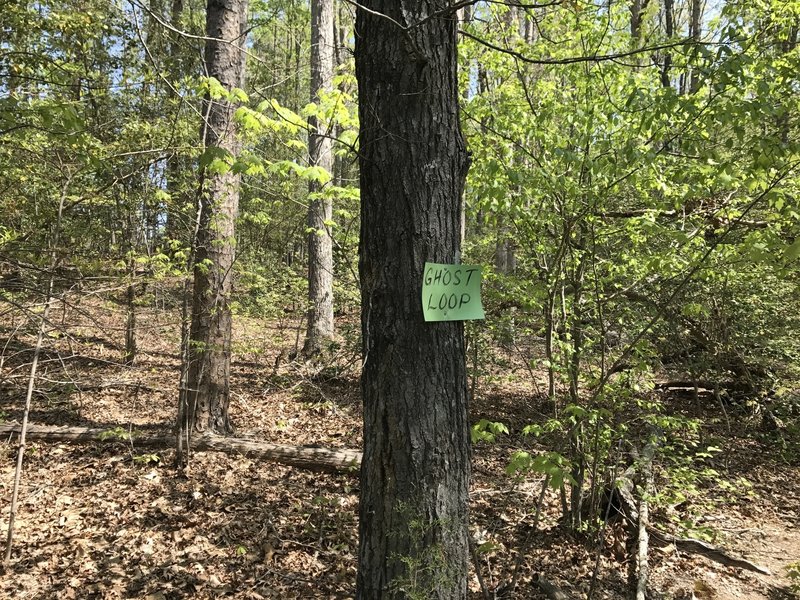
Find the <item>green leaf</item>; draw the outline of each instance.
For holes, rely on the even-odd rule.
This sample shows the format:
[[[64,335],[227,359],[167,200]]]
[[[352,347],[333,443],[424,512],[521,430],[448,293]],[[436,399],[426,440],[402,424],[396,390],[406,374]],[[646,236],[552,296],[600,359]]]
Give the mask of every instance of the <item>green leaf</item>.
[[[498,422],[493,422],[486,419],[482,419],[471,428],[471,436],[473,444],[481,441],[494,442],[498,434],[508,434],[509,431],[505,424]]]
[[[245,103],[249,101],[248,96],[245,91],[240,88],[236,87],[230,91],[229,96],[229,100]]]
[[[210,165],[216,161],[225,164],[229,167],[233,162],[234,156],[227,150],[217,146],[210,146],[199,156],[199,165],[201,169],[210,167]]]
[[[328,183],[331,179],[330,173],[322,167],[315,165],[304,169],[300,172],[300,176],[306,179],[315,181],[322,185]]]
[[[792,262],[800,257],[800,236],[795,241],[784,250],[784,257],[787,262]]]

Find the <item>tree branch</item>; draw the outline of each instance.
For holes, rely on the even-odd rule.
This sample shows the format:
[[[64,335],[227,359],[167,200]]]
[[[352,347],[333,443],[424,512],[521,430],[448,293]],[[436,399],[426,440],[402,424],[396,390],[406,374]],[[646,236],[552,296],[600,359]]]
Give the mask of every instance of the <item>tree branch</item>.
[[[455,3],[443,9],[434,12],[418,21],[407,25],[403,25],[391,17],[385,14],[366,7],[354,0],[346,0],[344,1],[356,8],[374,16],[386,19],[397,27],[402,31],[406,33],[415,28],[419,27],[433,19],[453,14],[460,9],[468,6],[472,6],[482,2],[489,4],[494,4],[526,9],[533,9],[544,8],[561,5],[564,0],[553,0],[552,2],[537,4],[524,4],[510,1],[492,0],[464,0]]]
[[[519,52],[507,48],[503,48],[476,36],[460,28],[459,33],[492,50],[512,56],[528,64],[543,65],[565,65],[581,63],[612,61],[631,56],[684,46],[688,43],[695,45],[709,45],[708,43],[696,42],[690,39],[682,40],[665,44],[661,44],[613,54],[593,54],[586,56],[567,57],[558,59],[554,58],[546,59],[547,58],[538,59],[529,57]]]

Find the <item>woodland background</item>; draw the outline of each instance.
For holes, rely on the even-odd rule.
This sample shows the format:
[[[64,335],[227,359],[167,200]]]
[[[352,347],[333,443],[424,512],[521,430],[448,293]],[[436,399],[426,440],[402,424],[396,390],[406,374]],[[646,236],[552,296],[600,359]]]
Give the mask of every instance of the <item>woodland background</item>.
[[[624,597],[636,559],[635,526],[610,514],[646,505],[650,521],[661,533],[703,541],[768,568],[772,575],[717,561],[669,539],[650,553],[650,597],[790,598],[799,573],[797,464],[800,459],[800,207],[799,198],[800,4],[797,0],[644,0],[640,1],[461,2],[457,8],[460,121],[471,159],[463,200],[462,261],[483,266],[486,319],[465,324],[472,449],[470,593],[477,597]],[[352,472],[319,474],[211,448],[178,457],[166,444],[144,447],[136,436],[169,435],[190,386],[192,294],[207,259],[198,258],[198,198],[209,180],[234,181],[239,197],[234,231],[208,248],[230,247],[231,264],[219,272],[231,282],[230,415],[209,427],[247,439],[322,451],[361,447],[360,209],[358,91],[353,54],[355,2],[330,3],[330,75],[315,86],[311,5],[303,0],[250,0],[243,22],[243,72],[232,87],[207,74],[207,7],[195,0],[55,1],[0,2],[0,400],[5,422],[21,422],[27,396],[34,425],[89,427],[106,434],[82,445],[30,437],[20,491],[14,554],[0,581],[10,597],[348,597],[354,594],[358,477]],[[309,298],[310,247],[327,241],[334,332],[314,331],[314,297]],[[208,143],[209,105],[229,106],[238,148]],[[11,505],[16,444],[10,435],[3,459],[3,512]],[[429,597],[413,583],[431,556],[407,557],[406,597]],[[322,165],[309,148],[328,139],[330,162]]]

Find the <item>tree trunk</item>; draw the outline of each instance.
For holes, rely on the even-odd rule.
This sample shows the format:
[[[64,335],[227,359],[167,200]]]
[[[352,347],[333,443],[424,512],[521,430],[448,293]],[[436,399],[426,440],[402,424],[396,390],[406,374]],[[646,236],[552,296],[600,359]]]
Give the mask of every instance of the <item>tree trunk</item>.
[[[135,272],[131,272],[126,294],[126,317],[125,340],[125,349],[123,361],[126,365],[132,365],[136,359],[137,349],[136,333],[135,284]]]
[[[555,308],[555,299],[557,290],[554,285],[552,290],[549,290],[544,312],[545,322],[545,355],[548,367],[548,401],[552,403],[553,411],[553,418],[558,418],[558,403],[556,397],[556,369],[554,361],[554,344],[555,316],[554,312]]]
[[[319,352],[326,341],[330,340],[334,334],[333,275],[333,248],[330,226],[332,215],[332,203],[330,198],[319,197],[323,187],[317,180],[309,183],[308,238],[308,295],[309,303],[307,329],[303,352],[307,356]],[[334,65],[334,13],[333,0],[311,0],[312,33],[311,64],[311,102],[320,102],[319,93],[331,91]],[[321,167],[332,175],[334,165],[333,146],[328,124],[312,115],[309,119],[309,165]]]
[[[788,144],[790,137],[791,124],[793,113],[788,104],[784,104],[784,110],[777,118],[777,126],[781,141],[785,144]],[[780,49],[783,54],[788,54],[792,52],[796,49],[798,42],[798,35],[800,28],[800,18],[797,18],[795,23],[789,27],[787,38],[780,43]]]
[[[136,297],[135,288],[136,272],[135,249],[135,243],[136,235],[134,222],[136,218],[132,209],[129,209],[127,222],[128,268],[128,281],[126,293],[126,315],[125,338],[125,349],[123,358],[123,362],[127,365],[132,365],[136,358],[137,349],[136,330],[136,312],[135,303]]]
[[[507,227],[500,227],[495,252],[495,267],[499,273],[508,274],[514,273],[516,269],[516,259],[515,244]]]
[[[630,31],[634,49],[639,46],[641,39],[641,28],[643,5],[644,4],[642,0],[632,0],[630,8],[631,17],[630,20]]]
[[[186,196],[184,182],[184,165],[177,147],[170,148],[170,153],[166,160],[166,189],[170,197],[165,206],[166,224],[164,236],[167,240],[180,240],[185,242],[188,238],[187,233],[181,223],[181,216],[189,200]],[[169,110],[179,111],[177,86],[186,69],[186,61],[182,58],[181,47],[181,38],[176,35],[170,37],[167,46],[167,70],[168,84],[165,91],[168,101]],[[171,0],[170,7],[170,25],[179,30],[183,29],[181,21],[184,5],[183,0]]]
[[[223,173],[204,171],[200,174],[199,224],[196,246],[190,351],[189,388],[189,422],[194,432],[210,430],[219,433],[231,433],[232,429],[228,415],[231,335],[230,295],[232,290],[232,271],[234,260],[234,223],[238,209],[240,177],[229,170]],[[247,0],[207,0],[205,64],[208,76],[216,78],[227,90],[239,86],[243,76],[243,65],[240,48],[244,46],[243,28],[247,17]],[[208,97],[204,103],[203,141],[206,148],[221,148],[236,158],[240,148],[233,116],[237,105],[226,98],[215,99]]]
[[[572,344],[568,364],[570,403],[575,406],[580,406],[580,379],[584,332],[582,307],[584,279],[587,252],[583,250],[586,235],[585,224],[580,224],[578,236],[574,249],[581,252],[573,276],[573,301],[570,331],[570,336]],[[582,417],[576,417],[578,420],[571,430],[570,444],[572,465],[571,473],[573,480],[571,499],[572,523],[575,530],[579,530],[582,525],[583,486],[585,478],[586,461],[585,456],[585,429]]]
[[[519,8],[512,0],[506,4],[506,11],[502,18],[508,34],[514,36],[518,33],[519,26],[518,12]]]
[[[459,25],[467,25],[471,22],[472,18],[473,9],[472,5],[466,5],[458,10],[458,19]]]
[[[699,43],[701,36],[702,4],[703,0],[690,0],[690,11],[689,34],[692,40],[695,44]],[[690,94],[695,94],[699,89],[699,71],[696,64],[691,66],[691,72],[689,78],[689,90]],[[694,53],[695,57],[699,56],[696,46]]]
[[[425,261],[451,263],[460,261],[460,206],[469,160],[460,128],[456,71],[456,19],[439,17],[403,31],[392,20],[408,26],[450,5],[444,0],[367,0],[356,14],[356,73],[359,83],[361,218],[360,276],[362,289],[364,444],[361,481],[359,570],[357,580],[357,599],[421,597],[439,599],[466,598],[468,565],[467,502],[470,460],[464,337],[462,322],[424,323],[420,292]]]
[[[671,41],[674,34],[674,0],[664,0],[664,8],[665,30],[667,40]],[[670,51],[665,51],[663,57],[663,62],[661,70],[661,85],[666,88],[671,86],[670,72],[672,61],[672,55]]]
[[[523,39],[528,44],[533,44],[536,40],[536,31],[535,14],[534,9],[527,9],[524,16],[523,29]]]
[[[5,550],[3,564],[7,566],[11,558],[13,538],[18,507],[19,492],[21,483],[28,426],[37,374],[38,364],[43,345],[43,341],[48,322],[48,315],[52,305],[56,267],[58,260],[58,249],[60,244],[63,218],[66,197],[72,178],[68,178],[64,183],[59,203],[57,216],[50,244],[50,252],[49,277],[44,306],[38,327],[37,340],[35,347],[29,375],[22,420],[19,431],[19,441],[15,471],[11,494],[10,508]]]
[[[652,463],[654,456],[654,446],[651,442],[644,450],[641,473],[642,480],[639,509],[638,550],[635,563],[637,575],[635,594],[636,600],[646,600],[649,575],[649,565],[648,561],[649,541],[648,529],[649,525],[649,500],[652,492],[653,480]]]

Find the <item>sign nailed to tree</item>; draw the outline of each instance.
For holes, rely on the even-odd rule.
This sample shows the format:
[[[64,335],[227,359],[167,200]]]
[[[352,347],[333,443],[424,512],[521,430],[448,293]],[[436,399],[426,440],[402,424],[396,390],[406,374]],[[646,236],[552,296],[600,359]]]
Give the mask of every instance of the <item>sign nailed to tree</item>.
[[[477,265],[458,265],[429,263],[425,262],[425,266],[422,289],[422,301],[424,317],[426,322],[468,320],[476,320],[485,318],[480,296],[481,267]]]

